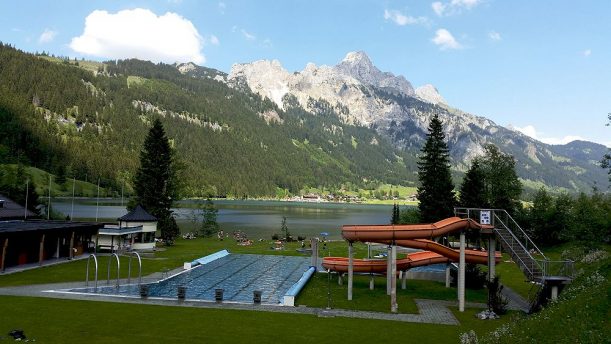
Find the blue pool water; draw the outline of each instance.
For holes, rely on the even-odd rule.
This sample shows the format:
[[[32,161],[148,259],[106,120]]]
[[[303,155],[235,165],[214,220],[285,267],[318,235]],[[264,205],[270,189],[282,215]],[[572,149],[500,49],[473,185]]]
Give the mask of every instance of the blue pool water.
[[[410,271],[423,272],[445,272],[446,266],[446,264],[434,264],[432,265],[417,267],[410,269]]]
[[[262,303],[271,304],[281,303],[284,295],[301,277],[309,267],[310,259],[305,257],[259,255],[241,254],[231,254],[206,264],[201,265],[159,282],[150,284],[149,289],[149,297],[176,298],[178,286],[186,286],[186,299],[203,300],[214,300],[215,289],[222,288],[224,292],[223,300],[252,303],[254,290],[262,290]],[[139,297],[139,287],[135,285],[124,285],[117,287],[98,287],[96,293]],[[94,293],[93,288],[72,289],[76,292]]]

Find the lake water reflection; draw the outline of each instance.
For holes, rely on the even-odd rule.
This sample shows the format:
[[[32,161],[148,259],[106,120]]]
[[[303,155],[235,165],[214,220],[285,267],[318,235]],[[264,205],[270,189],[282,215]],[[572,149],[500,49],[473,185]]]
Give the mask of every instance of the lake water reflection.
[[[272,234],[280,232],[282,218],[286,216],[289,232],[295,237],[299,235],[309,237],[318,235],[322,232],[328,232],[331,239],[341,239],[340,229],[342,224],[384,224],[389,223],[392,211],[392,205],[373,205],[351,204],[294,202],[239,200],[216,200],[215,204],[219,210],[217,220],[221,227],[227,234],[235,230],[242,230],[252,239],[264,238],[269,239]],[[103,200],[97,210],[99,220],[112,221],[126,213],[125,207],[120,206],[116,200],[111,201]],[[84,219],[91,219],[96,217],[96,200],[75,200],[73,215],[75,220]],[[180,207],[174,209],[179,225],[185,227],[190,224],[193,212],[191,208]],[[72,212],[72,205],[70,200],[57,200],[53,203],[54,209],[68,215]],[[182,201],[181,206],[196,201]]]

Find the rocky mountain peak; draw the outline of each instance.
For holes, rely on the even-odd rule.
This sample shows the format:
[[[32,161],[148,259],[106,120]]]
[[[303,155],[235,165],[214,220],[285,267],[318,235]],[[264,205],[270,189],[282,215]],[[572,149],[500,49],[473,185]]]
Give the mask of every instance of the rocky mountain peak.
[[[447,103],[444,98],[443,98],[435,87],[431,84],[426,84],[417,88],[415,91],[415,95],[420,99],[424,101],[435,105],[440,104],[447,105]]]
[[[402,76],[396,76],[392,73],[380,71],[372,62],[365,52],[360,51],[356,52],[349,52],[346,56],[335,68],[338,72],[352,77],[366,85],[381,88],[391,92],[401,94],[407,96],[414,96],[414,91],[412,85]]]
[[[176,66],[180,73],[182,74],[186,74],[197,69],[197,65],[196,65],[192,62],[187,62],[189,63],[185,63],[179,64]]]
[[[358,65],[366,67],[373,67],[373,65],[370,59],[366,53],[362,51],[357,51],[355,52],[349,52],[345,57],[340,63],[341,66],[341,64]]]

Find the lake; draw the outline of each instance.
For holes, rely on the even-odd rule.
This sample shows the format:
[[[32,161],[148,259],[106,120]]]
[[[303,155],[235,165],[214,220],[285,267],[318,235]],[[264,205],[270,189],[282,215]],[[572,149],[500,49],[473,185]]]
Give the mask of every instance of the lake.
[[[392,212],[392,205],[372,205],[337,203],[323,203],[241,200],[218,200],[214,202],[219,211],[217,221],[226,234],[238,229],[244,232],[252,239],[270,239],[275,232],[279,234],[283,216],[287,218],[287,227],[295,239],[298,235],[308,237],[319,236],[321,232],[328,232],[331,239],[341,239],[341,226],[345,224],[389,224]],[[127,213],[125,207],[120,206],[117,200],[101,200],[97,212],[99,221],[114,221],[119,217]],[[75,220],[96,218],[96,199],[79,199],[75,201],[73,215]],[[198,214],[192,209],[187,207],[173,208],[177,221],[183,231],[191,225],[193,216]],[[72,210],[71,200],[67,199],[53,201],[54,209],[66,215],[70,214]],[[182,206],[196,201],[181,201]]]

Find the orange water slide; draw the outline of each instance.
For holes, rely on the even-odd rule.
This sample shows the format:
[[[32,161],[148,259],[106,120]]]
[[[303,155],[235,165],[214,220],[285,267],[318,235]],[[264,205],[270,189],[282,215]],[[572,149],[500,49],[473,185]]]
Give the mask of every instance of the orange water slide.
[[[360,241],[365,242],[377,242],[416,239],[429,239],[445,235],[456,231],[472,229],[484,229],[491,230],[494,226],[486,225],[482,225],[471,219],[465,219],[457,217],[452,217],[430,224],[396,225],[346,225],[342,226],[342,236],[350,242]]]
[[[410,253],[407,258],[397,259],[397,271],[404,271],[414,267],[435,264],[448,263],[449,259],[433,252],[427,251]],[[353,259],[353,269],[354,273],[381,273],[385,274],[387,270],[387,259]],[[348,258],[344,257],[325,257],[323,259],[322,266],[326,269],[341,273],[348,273]]]
[[[454,262],[458,262],[459,260],[460,251],[446,246],[431,240],[419,239],[414,240],[396,240],[394,244],[400,246],[425,250],[434,252],[443,256]],[[488,255],[487,251],[474,250],[470,249],[465,249],[465,258],[467,263],[482,264],[488,264]],[[495,263],[500,263],[502,256],[500,252],[495,252]]]
[[[397,260],[397,271],[406,270],[413,267],[459,261],[459,250],[453,249],[428,239],[448,234],[455,231],[471,229],[482,229],[489,230],[494,228],[488,225],[482,225],[471,219],[464,219],[457,217],[453,217],[431,224],[399,225],[343,225],[342,230],[342,237],[351,242],[357,241],[382,243],[426,250],[425,251],[408,254],[406,258]],[[353,268],[355,273],[386,273],[387,260],[353,259]],[[348,257],[325,257],[322,263],[324,268],[343,273],[348,271]],[[487,264],[487,252],[475,250],[465,250],[465,259],[467,263]],[[496,251],[495,258],[496,263],[500,262],[501,254]]]

